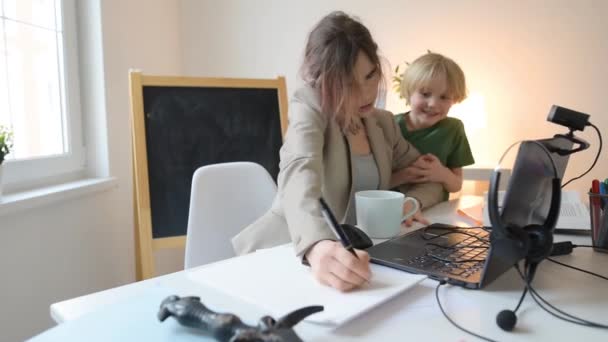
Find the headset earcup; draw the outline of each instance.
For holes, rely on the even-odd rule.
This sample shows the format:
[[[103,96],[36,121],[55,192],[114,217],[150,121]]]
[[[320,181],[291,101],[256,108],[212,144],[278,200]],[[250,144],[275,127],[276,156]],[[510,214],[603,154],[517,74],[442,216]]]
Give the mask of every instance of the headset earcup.
[[[531,247],[531,243],[529,235],[526,231],[521,228],[517,226],[511,225],[507,225],[509,226],[505,227],[509,237],[510,238],[521,243],[520,247],[522,252],[525,257],[529,252]]]
[[[523,228],[528,237],[529,243],[529,248],[528,253],[527,260],[532,263],[537,263],[541,261],[545,258],[549,256],[552,250],[553,244],[553,234],[548,228],[543,225],[529,225]]]

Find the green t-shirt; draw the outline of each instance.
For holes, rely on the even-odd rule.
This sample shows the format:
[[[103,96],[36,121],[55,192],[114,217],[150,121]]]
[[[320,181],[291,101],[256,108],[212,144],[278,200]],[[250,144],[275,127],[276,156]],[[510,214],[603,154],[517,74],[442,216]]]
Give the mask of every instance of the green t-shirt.
[[[395,119],[402,132],[403,137],[418,149],[421,154],[431,153],[437,157],[443,165],[449,168],[458,168],[474,164],[474,160],[466,135],[463,123],[457,118],[447,117],[433,126],[411,132],[407,130],[406,120],[407,113],[395,115]],[[449,194],[445,190],[444,197],[447,201]]]

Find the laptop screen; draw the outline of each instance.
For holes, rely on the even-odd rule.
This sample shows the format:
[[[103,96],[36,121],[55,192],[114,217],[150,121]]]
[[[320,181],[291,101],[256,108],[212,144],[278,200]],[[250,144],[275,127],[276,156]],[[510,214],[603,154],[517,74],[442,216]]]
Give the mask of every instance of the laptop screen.
[[[508,225],[514,225],[520,227],[533,224],[543,225],[548,215],[551,203],[552,189],[552,181],[554,177],[553,163],[555,163],[558,178],[563,178],[568,161],[568,155],[563,156],[558,154],[557,150],[571,150],[572,142],[565,138],[559,136],[554,138],[535,141],[525,141],[521,144],[513,167],[513,171],[505,194],[501,216],[504,223]],[[550,151],[551,158],[544,152],[543,147]]]

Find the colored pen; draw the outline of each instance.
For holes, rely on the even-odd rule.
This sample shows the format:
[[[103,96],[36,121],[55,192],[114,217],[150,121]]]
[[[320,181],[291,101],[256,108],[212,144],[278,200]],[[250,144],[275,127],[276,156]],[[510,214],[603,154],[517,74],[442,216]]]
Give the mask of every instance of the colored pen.
[[[593,181],[592,179],[592,184],[590,192],[594,194],[600,194],[600,184],[599,180],[595,179]],[[595,203],[599,203],[599,198],[595,198]]]
[[[594,194],[599,195],[601,194],[600,187],[601,189],[599,180],[595,179],[591,181],[593,182],[592,183],[591,192]],[[602,199],[598,196],[596,196],[593,200],[593,204],[600,205],[601,203],[600,199]]]
[[[606,191],[607,196],[608,194],[608,178],[606,178],[603,182],[605,191]],[[606,199],[606,204],[608,208],[608,198],[604,198]]]
[[[603,197],[600,197],[602,205],[602,209],[604,209],[606,206],[608,202],[606,198],[605,197],[608,193],[606,184],[603,182],[601,183],[599,183],[599,194]]]
[[[593,193],[599,193],[599,180],[595,179],[593,180],[592,181],[592,186],[591,188]]]
[[[594,206],[591,209],[591,219],[592,233],[595,238],[595,241],[599,241],[599,233],[601,229],[600,224],[601,224],[600,220],[601,214],[601,207],[600,198],[597,196],[592,196],[590,199],[590,206]],[[600,191],[599,180],[595,179],[592,182],[592,186],[589,192],[594,195],[598,195]]]
[[[321,210],[324,217],[330,227],[334,233],[338,238],[343,246],[345,248],[356,257],[357,257],[356,253],[353,248],[352,244],[350,240],[339,224],[330,208],[323,198],[319,199],[321,206]]]
[[[607,210],[608,200],[605,198],[607,194],[607,188],[604,182],[600,182],[599,185],[599,190],[601,207],[601,211],[598,218],[599,232],[597,242],[597,246],[602,249],[606,249],[608,246],[608,215]]]

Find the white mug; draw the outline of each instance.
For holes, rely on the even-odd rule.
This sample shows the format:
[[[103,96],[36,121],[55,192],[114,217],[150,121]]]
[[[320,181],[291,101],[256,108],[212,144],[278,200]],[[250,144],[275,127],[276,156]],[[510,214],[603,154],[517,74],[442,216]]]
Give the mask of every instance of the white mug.
[[[403,194],[399,192],[384,190],[369,190],[367,191],[360,191],[355,194],[357,223],[357,226],[366,232],[371,238],[391,238],[398,235],[401,229],[401,223],[415,214],[419,209],[419,203],[415,198],[407,197]],[[409,201],[413,203],[412,209],[407,213],[403,215],[403,210],[404,204]]]

